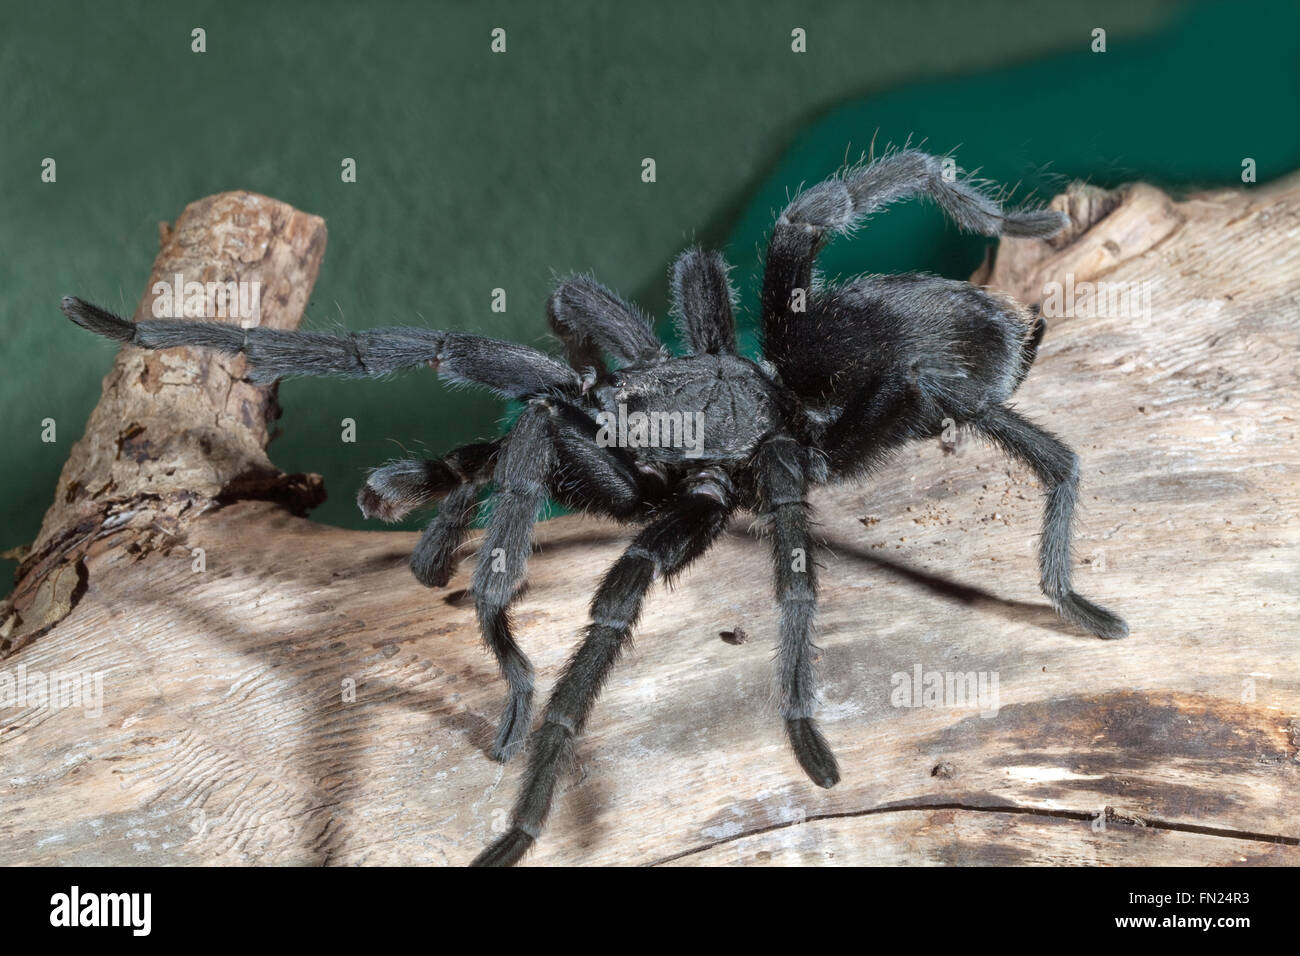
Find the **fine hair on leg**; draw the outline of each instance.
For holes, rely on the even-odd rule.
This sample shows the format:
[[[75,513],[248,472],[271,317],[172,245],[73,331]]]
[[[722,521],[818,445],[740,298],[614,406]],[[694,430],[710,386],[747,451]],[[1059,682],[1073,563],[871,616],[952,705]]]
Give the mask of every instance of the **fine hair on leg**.
[[[572,760],[574,740],[582,731],[605,680],[630,638],[645,595],[657,575],[669,580],[705,551],[725,529],[731,509],[729,484],[723,478],[709,476],[682,492],[665,506],[660,515],[638,534],[631,545],[606,573],[591,604],[590,621],[582,644],[566,664],[548,702],[544,722],[531,738],[523,786],[512,811],[511,829],[475,858],[474,866],[509,866],[517,862],[537,839],[551,806],[557,784]]]
[[[1072,522],[1078,494],[1079,464],[1077,455],[1060,439],[1004,405],[987,408],[973,424],[1009,454],[1028,465],[1044,485],[1046,496],[1043,530],[1040,542],[1040,587],[1061,617],[1105,639],[1122,638],[1128,634],[1127,624],[1117,615],[1078,594],[1072,587],[1071,556]]]

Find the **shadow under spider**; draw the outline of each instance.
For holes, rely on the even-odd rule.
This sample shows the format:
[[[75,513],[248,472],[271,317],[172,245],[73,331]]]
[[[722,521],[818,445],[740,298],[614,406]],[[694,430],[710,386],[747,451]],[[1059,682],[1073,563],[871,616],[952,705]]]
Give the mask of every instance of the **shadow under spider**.
[[[376,727],[370,707],[396,706],[424,714],[486,757],[496,731],[493,716],[471,709],[447,711],[431,688],[403,686],[383,677],[365,676],[368,687],[361,707],[341,704],[336,688],[340,669],[363,674],[369,649],[351,644],[343,660],[322,654],[320,662],[296,676],[312,714],[306,722],[311,739],[290,758],[310,785],[338,808],[321,828],[306,827],[297,834],[299,844],[313,863],[329,864],[347,847],[348,819],[354,794],[345,768],[331,761],[344,760]],[[1046,605],[1002,598],[984,589],[921,570],[871,552],[861,545],[830,537],[822,539],[828,553],[867,564],[946,599],[968,606],[986,605],[1006,619],[1040,626],[1083,639]],[[172,606],[172,613],[188,619],[201,632],[239,634],[246,626],[223,608],[204,607],[198,602],[184,600]],[[263,666],[277,667],[274,650],[301,642],[301,634],[290,628],[274,628],[247,641],[230,642],[241,655],[257,660]],[[581,750],[574,769],[578,777],[565,788],[582,793],[584,798],[565,801],[587,839],[593,839],[592,827],[599,829],[599,790],[588,792],[592,781],[583,779]],[[612,527],[607,531],[561,534],[540,547],[541,554],[563,548],[630,540],[628,528]],[[406,550],[385,550],[361,560],[347,575],[354,580],[368,572],[383,573],[389,565],[400,565],[406,559]],[[470,599],[466,589],[432,589],[430,613],[442,604],[457,606]],[[724,534],[762,545],[756,529],[733,526]],[[486,684],[494,673],[486,660],[480,675]],[[436,656],[426,647],[421,655],[436,665]],[[339,783],[321,786],[322,777],[334,777]],[[575,615],[574,632],[579,633],[583,615]],[[472,546],[463,556],[472,559]]]
[[[289,739],[283,744],[287,752],[277,767],[263,766],[241,755],[242,762],[277,781],[281,768],[295,767],[295,776],[307,787],[300,791],[334,811],[318,825],[295,828],[293,841],[308,857],[291,861],[297,865],[329,865],[348,848],[349,818],[355,811],[356,780],[350,771],[351,755],[364,748],[377,731],[379,709],[396,706],[423,716],[462,739],[486,760],[496,733],[495,719],[470,709],[450,711],[432,687],[414,687],[366,672],[375,649],[337,634],[309,649],[301,647],[303,632],[291,626],[262,628],[252,633],[235,612],[204,605],[201,600],[180,599],[166,602],[172,618],[189,622],[197,634],[241,638],[224,642],[225,647],[269,670],[279,670],[291,656],[315,653],[315,659],[297,664],[292,679],[296,694],[285,706],[305,708],[306,742]],[[356,676],[359,691],[355,703],[343,703],[339,687],[340,675]],[[496,672],[486,660],[480,671],[468,676],[475,684],[490,685]],[[576,801],[584,825],[596,814],[590,801]],[[118,605],[136,608],[159,605],[156,600],[129,599]],[[416,654],[440,668],[436,653],[425,647]],[[341,639],[343,656],[327,653]],[[213,736],[212,747],[225,747],[219,733]],[[230,845],[222,852],[249,852]]]
[[[985,589],[963,583],[878,555],[859,545],[828,537],[823,539],[823,544],[829,552],[861,562],[891,573],[897,578],[919,585],[932,593],[967,606],[985,605],[1007,620],[1031,624],[1073,637],[1095,639],[1059,618],[1050,606],[1000,597]]]

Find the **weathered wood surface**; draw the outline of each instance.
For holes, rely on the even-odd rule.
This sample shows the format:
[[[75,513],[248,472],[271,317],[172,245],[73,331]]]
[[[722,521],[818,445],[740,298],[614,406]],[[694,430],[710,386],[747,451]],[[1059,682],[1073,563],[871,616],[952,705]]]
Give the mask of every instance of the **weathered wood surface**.
[[[1298,388],[1300,178],[1271,187],[1201,195],[1176,203],[1148,186],[1107,194],[1079,188],[1062,198],[1079,224],[1058,241],[1005,241],[979,279],[1033,303],[1049,281],[1149,282],[1150,315],[1056,317],[1018,405],[1067,439],[1084,457],[1084,507],[1077,540],[1080,590],[1126,615],[1133,635],[1106,643],[1059,624],[1035,586],[1040,490],[1026,471],[971,440],[949,455],[934,443],[910,448],[866,485],[821,490],[823,727],[841,759],[843,783],[829,792],[810,785],[786,750],[770,696],[774,631],[767,549],[743,520],[673,590],[652,593],[635,647],[616,671],[580,747],[580,763],[530,863],[1300,864],[1300,574]],[[502,689],[477,637],[464,568],[444,592],[421,589],[404,568],[415,534],[334,530],[295,516],[281,500],[249,500],[231,488],[190,495],[188,509],[158,531],[132,525],[88,531],[80,549],[39,544],[30,561],[85,570],[70,614],[3,661],[5,670],[102,672],[103,715],[31,707],[0,710],[0,863],[466,863],[503,822],[523,765],[497,766],[485,756]],[[593,585],[627,540],[623,528],[581,516],[545,523],[516,618],[545,692],[578,635]],[[893,706],[891,674],[923,671],[996,673],[999,709]],[[192,571],[193,548],[205,549],[206,572]],[[741,628],[749,639],[736,645],[718,635]],[[292,326],[306,291],[285,311]]]
[[[272,465],[265,451],[278,410],[274,390],[243,382],[244,358],[184,350],[159,352],[130,348],[119,351],[82,438],[72,449],[35,542],[17,571],[17,586],[0,616],[0,653],[11,654],[59,621],[86,581],[84,558],[88,549],[127,548],[142,555],[177,531],[194,514],[219,501],[253,498],[276,499],[299,514],[325,498],[318,475],[285,475]],[[296,329],[320,267],[326,240],[324,221],[275,200],[243,191],[212,196],[188,205],[173,227],[160,224],[160,250],[134,320],[153,317],[155,289],[175,288],[178,275],[184,283],[259,283],[258,313],[248,321],[272,328]]]

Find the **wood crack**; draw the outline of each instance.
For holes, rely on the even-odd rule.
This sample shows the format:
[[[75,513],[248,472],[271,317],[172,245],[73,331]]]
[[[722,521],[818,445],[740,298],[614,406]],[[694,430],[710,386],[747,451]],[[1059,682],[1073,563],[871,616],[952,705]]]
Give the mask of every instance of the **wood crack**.
[[[1027,816],[1092,823],[1098,819],[1098,812],[1043,809],[1012,804],[983,805],[954,802],[904,802],[856,811],[810,814],[799,820],[784,821],[744,831],[643,864],[650,867],[659,866],[685,859],[740,840],[815,822],[842,819],[854,819],[910,812],[950,811]],[[1106,824],[1131,828],[1171,831],[1281,845],[1300,846],[1300,838],[1228,828],[1174,822],[1130,815],[1108,806],[1104,809]]]

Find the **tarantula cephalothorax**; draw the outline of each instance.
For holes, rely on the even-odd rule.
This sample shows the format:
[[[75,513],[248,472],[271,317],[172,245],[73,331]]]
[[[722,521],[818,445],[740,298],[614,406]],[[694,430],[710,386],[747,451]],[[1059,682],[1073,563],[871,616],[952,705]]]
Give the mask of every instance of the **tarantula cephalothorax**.
[[[972,179],[945,177],[938,158],[908,149],[856,166],[797,195],[777,219],[769,243],[761,300],[763,363],[737,356],[728,268],[720,254],[691,249],[677,260],[672,273],[673,312],[690,355],[670,355],[644,315],[590,278],[566,280],[548,300],[549,325],[566,346],[568,364],[527,347],[468,334],[419,328],[372,329],[338,336],[189,321],[127,321],[72,297],[62,309],[77,325],[145,349],[197,346],[246,355],[250,380],[264,384],[291,375],[381,376],[406,367],[429,365],[450,380],[482,385],[526,405],[506,436],[460,447],[438,460],[393,462],[372,471],[358,498],[365,515],[393,521],[421,505],[442,504],[409,561],[416,578],[430,587],[448,583],[482,488],[491,484],[492,509],[483,538],[471,588],[484,638],[509,688],[492,756],[507,760],[524,745],[532,719],[533,668],[513,635],[508,610],[524,582],[535,522],[549,495],[567,505],[642,525],[622,557],[607,571],[592,602],[584,639],[559,676],[531,744],[524,783],[512,813],[511,829],[475,858],[478,865],[513,865],[538,838],[558,782],[604,682],[629,638],[653,580],[675,576],[710,547],[736,511],[746,508],[762,518],[771,536],[779,627],[778,672],[780,710],[795,758],[815,784],[829,788],[840,779],[836,760],[814,722],[815,547],[806,495],[813,484],[863,477],[893,449],[912,439],[937,436],[946,418],[967,425],[1027,464],[1045,486],[1047,510],[1040,545],[1041,588],[1061,617],[1104,638],[1123,637],[1128,628],[1118,616],[1078,595],[1071,587],[1070,534],[1079,478],[1079,459],[1067,445],[1005,404],[1030,369],[1044,331],[1043,320],[1009,299],[957,281],[924,275],[862,276],[828,287],[814,282],[814,259],[830,236],[849,231],[890,202],[915,194],[932,198],[960,227],[987,235],[1049,237],[1065,226],[1066,216],[1050,210],[1005,210]],[[647,420],[685,441],[647,442]]]

